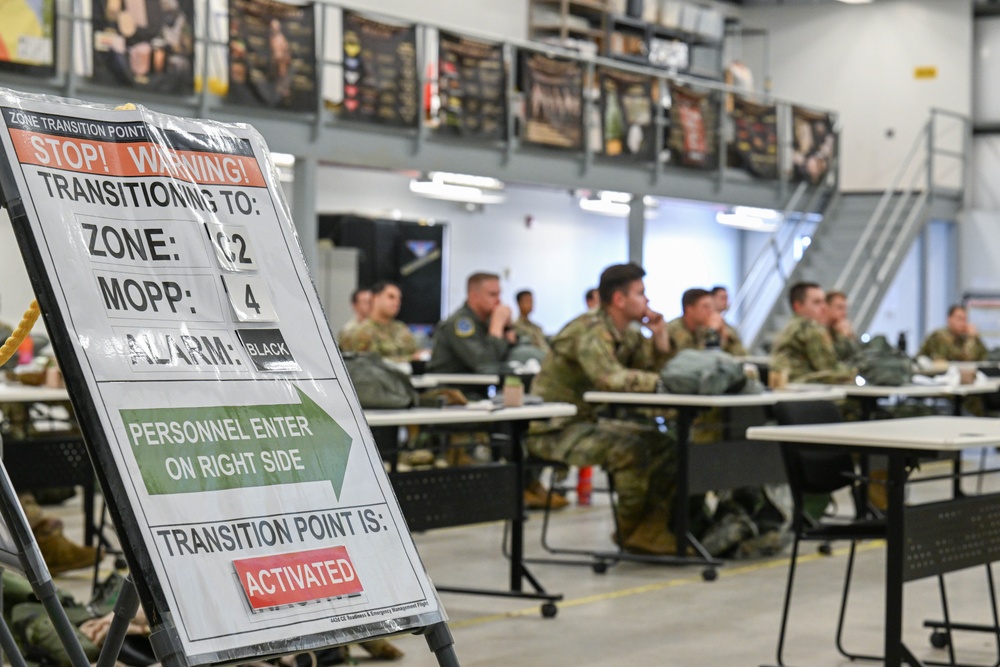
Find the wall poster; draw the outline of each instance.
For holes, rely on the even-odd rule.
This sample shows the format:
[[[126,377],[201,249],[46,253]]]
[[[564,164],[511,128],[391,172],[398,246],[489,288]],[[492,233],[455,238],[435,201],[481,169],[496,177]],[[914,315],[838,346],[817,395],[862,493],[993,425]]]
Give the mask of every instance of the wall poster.
[[[56,23],[56,13],[55,0],[7,0],[0,3],[0,13],[3,17],[0,21],[0,71],[6,71],[36,74],[48,76],[54,75]]]
[[[733,96],[733,108],[732,113],[735,135],[731,148],[731,154],[734,159],[732,166],[743,169],[755,177],[766,179],[774,179],[778,177],[777,158],[778,143],[777,136],[777,106],[757,104],[741,96]]]
[[[718,145],[717,108],[710,93],[700,93],[691,88],[670,82],[670,90],[672,103],[670,111],[671,120],[668,144],[671,151],[673,163],[685,166],[706,169],[714,169],[718,163],[717,147]]]
[[[443,31],[439,33],[439,58],[440,132],[487,140],[503,140],[506,136],[506,83],[502,45],[474,40]]]
[[[254,105],[298,111],[315,111],[317,103],[317,84],[315,14],[315,4],[290,4],[273,0],[229,0],[229,84],[227,101],[239,104]]]
[[[604,155],[619,156],[647,160],[652,160],[654,155],[654,80],[647,76],[603,67],[597,69],[600,94]]]
[[[418,85],[416,51],[416,28],[411,25],[395,25],[377,21],[349,11],[343,11],[344,95],[342,114],[344,118],[401,127],[416,127],[418,119]]]
[[[583,109],[582,98],[584,71],[583,66],[577,61],[553,58],[537,53],[521,52],[521,81],[524,94],[524,128],[521,140],[527,143],[565,148],[579,149],[583,147]]]
[[[93,0],[93,78],[95,82],[111,86],[130,86],[163,93],[190,95],[193,91],[194,20],[194,0]]]
[[[793,138],[792,175],[794,181],[806,181],[814,185],[820,183],[830,167],[836,155],[836,137],[834,133],[832,116],[828,113],[809,110],[797,106],[792,108]]]

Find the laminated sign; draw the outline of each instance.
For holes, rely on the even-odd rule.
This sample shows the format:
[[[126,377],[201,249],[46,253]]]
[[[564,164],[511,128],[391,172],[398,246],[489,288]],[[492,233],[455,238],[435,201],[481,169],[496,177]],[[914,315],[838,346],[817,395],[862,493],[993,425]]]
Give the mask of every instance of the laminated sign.
[[[0,90],[2,192],[100,478],[110,503],[147,616],[189,664],[232,661],[324,646],[436,624],[445,617],[412,542],[308,274],[266,146],[254,128],[164,116],[144,109],[121,111]]]

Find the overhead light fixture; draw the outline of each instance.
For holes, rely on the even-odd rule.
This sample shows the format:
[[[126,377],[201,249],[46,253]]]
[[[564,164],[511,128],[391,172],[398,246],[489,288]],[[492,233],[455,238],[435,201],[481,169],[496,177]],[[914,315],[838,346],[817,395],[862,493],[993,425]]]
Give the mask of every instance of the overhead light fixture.
[[[440,200],[464,202],[474,204],[498,204],[506,201],[503,193],[504,183],[494,178],[446,172],[430,172],[425,180],[411,179],[409,186],[410,191],[421,196]]]
[[[616,191],[604,190],[593,193],[585,190],[577,191],[579,198],[579,205],[582,210],[602,215],[614,217],[627,217],[630,213],[633,196],[629,193]],[[646,195],[643,199],[646,218],[655,217],[656,210],[660,203],[653,197]]]
[[[846,4],[871,4],[875,0],[837,0],[840,2]]]
[[[751,207],[736,206],[729,212],[717,212],[716,221],[720,224],[749,231],[772,232],[778,227],[783,220],[783,215],[776,210]]]

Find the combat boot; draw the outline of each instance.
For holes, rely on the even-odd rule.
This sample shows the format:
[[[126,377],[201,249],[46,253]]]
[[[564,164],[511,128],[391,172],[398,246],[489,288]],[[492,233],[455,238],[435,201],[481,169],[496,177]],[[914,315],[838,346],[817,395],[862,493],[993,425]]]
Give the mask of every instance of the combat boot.
[[[869,471],[869,476],[871,480],[867,487],[868,496],[868,500],[873,507],[884,512],[888,509],[888,489],[887,485],[888,475],[888,470],[884,469],[878,469]]]
[[[627,540],[632,534],[641,521],[641,517],[635,516],[625,515],[620,512],[616,512],[616,529],[611,536],[612,541],[617,545],[622,548]]]
[[[453,446],[446,451],[445,458],[450,467],[461,467],[474,465],[476,461],[468,452],[464,446]]]
[[[556,510],[561,509],[567,506],[568,502],[563,495],[556,493],[552,493],[550,498],[549,492],[538,480],[532,482],[525,488],[524,495],[524,504],[525,508],[533,510],[540,510],[545,509],[547,504],[551,510]]]
[[[667,526],[668,515],[663,509],[655,508],[646,514],[631,533],[625,540],[623,546],[624,550],[631,553],[659,555],[672,555],[676,553],[676,540],[673,534],[668,531]]]
[[[67,538],[60,532],[54,532],[49,534],[36,537],[39,549],[50,572],[54,576],[66,572],[82,568],[93,567],[97,559],[98,552],[94,547],[78,545]]]
[[[359,645],[370,655],[373,660],[390,661],[398,660],[404,657],[404,653],[386,639],[375,639],[359,643]]]

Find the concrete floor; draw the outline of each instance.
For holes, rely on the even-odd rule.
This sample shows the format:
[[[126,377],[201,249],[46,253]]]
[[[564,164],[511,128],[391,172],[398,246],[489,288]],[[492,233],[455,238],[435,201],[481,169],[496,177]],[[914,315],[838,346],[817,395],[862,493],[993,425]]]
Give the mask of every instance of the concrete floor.
[[[514,665],[525,667],[560,665],[587,667],[658,665],[705,667],[773,665],[788,558],[787,553],[777,558],[726,563],[715,582],[704,582],[697,567],[678,568],[622,562],[601,576],[584,567],[536,564],[529,567],[548,591],[564,593],[557,618],[542,618],[537,601],[441,593],[461,663],[464,667]],[[788,664],[804,667],[830,667],[855,664],[835,651],[834,634],[847,549],[839,544],[831,557],[818,555],[813,544],[806,543],[801,561],[785,658]],[[441,585],[505,588],[509,565],[500,552],[503,525],[498,523],[434,531],[413,536],[431,578]],[[861,544],[849,611],[845,642],[852,651],[879,653],[881,648],[882,594],[885,549],[881,542]],[[940,618],[941,607],[935,578],[907,584],[904,636],[909,647],[920,658],[947,661],[947,651],[931,648],[923,619]],[[596,506],[567,508],[554,520],[552,540],[558,544],[610,547],[611,518],[605,501],[595,495]],[[983,568],[947,575],[952,618],[964,622],[989,623],[991,616]],[[961,663],[991,665],[998,657],[993,635],[956,633],[957,656]],[[407,653],[401,664],[417,667],[437,665],[421,637],[407,636],[392,640]],[[89,572],[82,571],[61,577],[58,582],[85,600],[89,593]],[[539,543],[540,515],[532,513],[526,528],[527,556],[543,556]],[[910,499],[932,499],[946,493],[946,486],[934,482],[915,486]],[[72,501],[58,510],[72,527],[77,523],[79,505]],[[986,489],[1000,490],[1000,480],[989,480]],[[978,452],[969,454],[968,465],[978,464]],[[351,654],[367,664],[362,651],[354,648]]]

